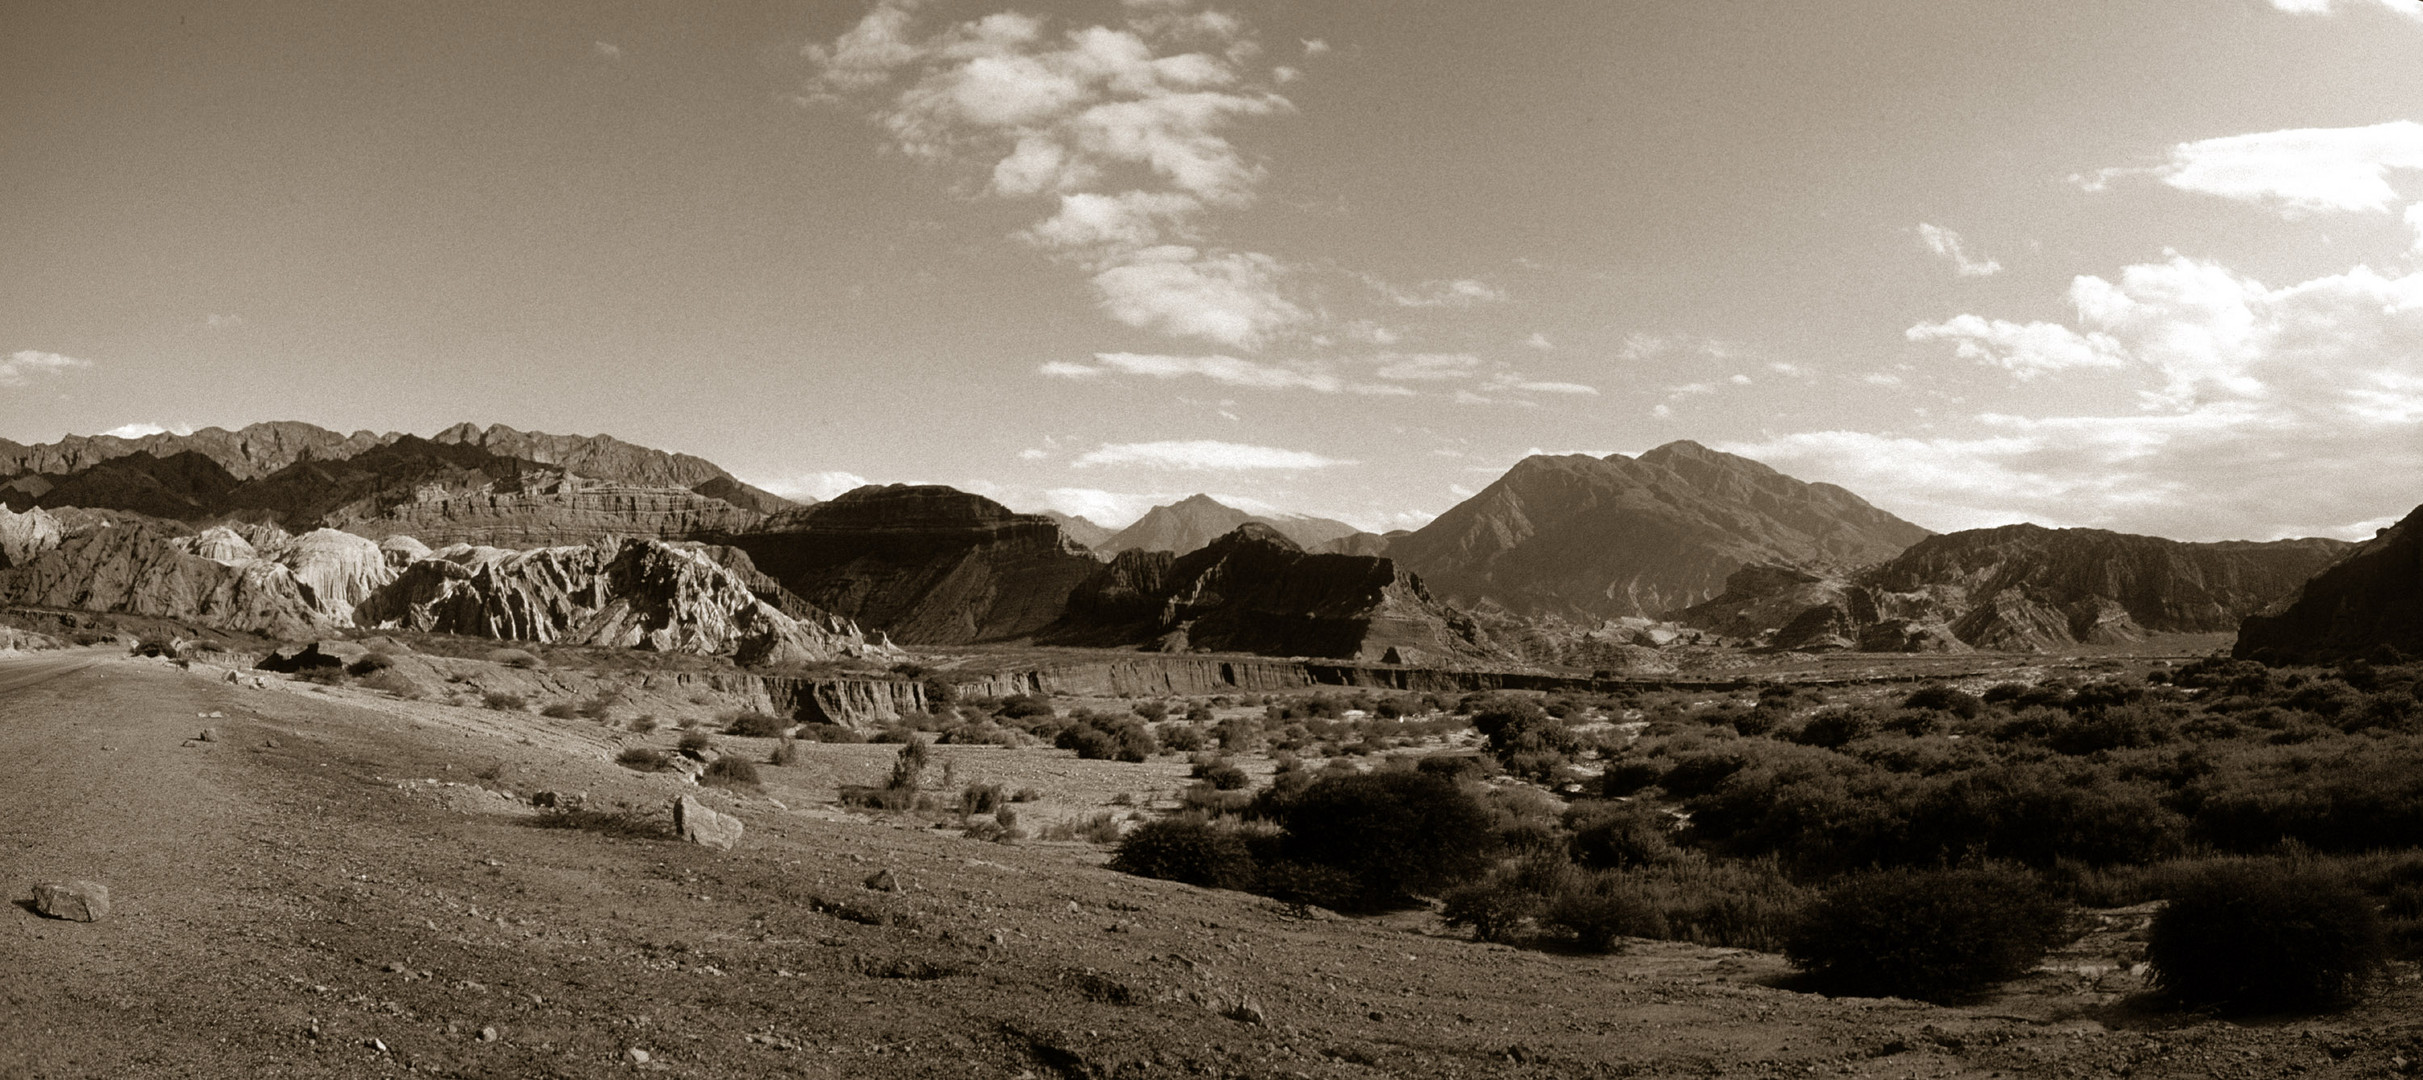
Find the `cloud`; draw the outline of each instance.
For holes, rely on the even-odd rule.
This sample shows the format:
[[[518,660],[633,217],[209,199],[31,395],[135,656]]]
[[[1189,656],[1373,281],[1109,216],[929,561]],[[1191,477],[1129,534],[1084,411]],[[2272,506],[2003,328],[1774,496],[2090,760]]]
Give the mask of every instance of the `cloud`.
[[[19,350],[0,360],[0,386],[22,386],[33,377],[60,374],[73,369],[89,368],[94,365],[89,361],[56,353],[28,350]]]
[[[1483,384],[1485,389],[1493,391],[1519,391],[1568,395],[1596,395],[1600,392],[1595,387],[1584,384],[1556,381],[1534,380],[1510,370],[1495,374]]]
[[[1112,373],[1167,379],[1200,377],[1224,384],[1274,390],[1296,389],[1333,394],[1351,389],[1343,380],[1327,373],[1221,355],[1199,356],[1179,356],[1124,353],[1099,353],[1094,355],[1098,367],[1055,360],[1041,366],[1042,373],[1061,377],[1086,378]]]
[[[2277,10],[2295,14],[2330,15],[2340,6],[2338,0],[2271,0],[2271,6]],[[2412,19],[2423,20],[2423,7],[2411,0],[2347,0],[2346,7],[2379,7]]]
[[[1155,493],[1127,493],[1088,488],[1063,487],[1045,490],[1042,500],[1049,508],[1069,515],[1083,517],[1105,527],[1120,528],[1135,521],[1154,506],[1162,504],[1175,496]]]
[[[1484,365],[1481,359],[1474,354],[1389,354],[1382,357],[1381,365],[1374,373],[1383,379],[1423,381],[1470,378]]]
[[[1556,347],[1553,343],[1544,333],[1534,332],[1526,339],[1525,344],[1532,348],[1543,351],[1551,351]]]
[[[1500,289],[1480,280],[1467,278],[1427,282],[1414,286],[1398,286],[1369,275],[1361,275],[1367,285],[1398,306],[1419,308],[1426,307],[1463,306],[1504,301],[1507,295]]]
[[[2148,168],[2109,168],[2074,179],[2089,190],[2102,190],[2112,179],[2130,175],[2153,175],[2173,188],[2271,207],[2291,216],[2322,212],[2386,212],[2400,197],[2388,178],[2393,171],[2423,169],[2423,125],[2407,119],[2362,127],[2291,129],[2214,138],[2178,144],[2171,149],[2166,163]],[[2421,12],[2423,5],[2407,4]]]
[[[1250,205],[1264,171],[1228,138],[1237,122],[1287,112],[1293,105],[1245,66],[1259,49],[1241,21],[1219,12],[1188,13],[1186,2],[1131,4],[1125,26],[1084,26],[1053,35],[1042,18],[1007,12],[920,32],[914,0],[885,0],[836,40],[803,50],[816,72],[809,96],[816,101],[880,98],[873,116],[904,154],[982,168],[981,194],[1001,199],[1050,199],[1053,212],[1017,235],[1084,270],[1106,315],[1128,326],[1250,350],[1313,319],[1310,311],[1288,298],[1286,269],[1273,256],[1203,245],[1207,212]]]
[[[131,422],[101,433],[105,436],[133,440],[155,435],[170,434],[181,436],[191,435],[195,429],[190,423],[179,423],[171,425],[163,425],[146,422]]]
[[[223,329],[239,327],[244,324],[244,320],[240,315],[232,314],[207,314],[204,320],[205,327],[215,329]]]
[[[787,498],[807,498],[819,500],[828,500],[859,487],[868,485],[871,481],[860,475],[844,471],[823,471],[798,474],[773,480],[750,480],[753,485]]]
[[[1921,241],[1933,253],[1948,260],[1953,266],[1957,275],[1964,278],[1990,276],[2002,270],[2001,263],[1989,257],[1981,260],[1972,259],[1964,250],[1962,238],[1957,232],[1921,222],[1916,228]]]
[[[1912,337],[1957,341],[1956,351],[2026,374],[2092,368],[2138,385],[2139,411],[2113,415],[1975,416],[1956,433],[1817,431],[1725,447],[1811,478],[1832,480],[1935,527],[1966,527],[2020,520],[2103,527],[2193,539],[2262,538],[2318,534],[2361,537],[2365,524],[2423,501],[2423,323],[2423,271],[2390,277],[2364,266],[2276,288],[2212,262],[2172,254],[2166,261],[2128,266],[2114,280],[2082,275],[2070,288],[2076,325],[2008,322],[1967,315],[1913,329]]]
[[[593,52],[599,57],[608,60],[620,60],[623,56],[623,50],[620,46],[600,40],[593,42]]]
[[[1128,466],[1195,471],[1236,470],[1304,470],[1356,464],[1309,452],[1208,440],[1104,444],[1074,460],[1075,467]]]
[[[1301,45],[1304,53],[1307,57],[1325,54],[1332,51],[1331,47],[1324,39],[1301,39]]]

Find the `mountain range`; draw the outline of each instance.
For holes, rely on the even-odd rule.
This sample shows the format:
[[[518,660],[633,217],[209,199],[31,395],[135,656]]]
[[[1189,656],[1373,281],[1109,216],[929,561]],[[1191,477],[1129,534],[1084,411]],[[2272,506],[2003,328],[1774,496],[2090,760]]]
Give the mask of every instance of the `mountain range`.
[[[2100,531],[2019,525],[1936,536],[1847,492],[1684,440],[1633,456],[1535,455],[1420,530],[1377,535],[1325,518],[1251,514],[1202,495],[1159,507],[1116,533],[1078,517],[1018,513],[984,497],[936,485],[868,485],[823,503],[789,501],[749,486],[708,461],[612,439],[457,425],[428,438],[266,423],[180,435],[72,437],[36,447],[0,441],[0,602],[176,615],[281,633],[370,613],[383,624],[486,634],[646,640],[664,647],[729,649],[771,615],[816,628],[822,642],[772,652],[804,656],[869,631],[923,646],[1026,642],[1397,660],[1427,664],[1655,665],[1647,621],[1674,617],[1711,635],[1775,648],[2038,649],[2249,626],[2279,656],[2318,636],[2342,651],[2409,632],[2397,612],[2365,597],[2404,586],[2413,519],[2360,550],[2329,540],[2196,544]],[[722,629],[696,636],[662,619],[701,619]],[[534,623],[516,604],[557,612]]]

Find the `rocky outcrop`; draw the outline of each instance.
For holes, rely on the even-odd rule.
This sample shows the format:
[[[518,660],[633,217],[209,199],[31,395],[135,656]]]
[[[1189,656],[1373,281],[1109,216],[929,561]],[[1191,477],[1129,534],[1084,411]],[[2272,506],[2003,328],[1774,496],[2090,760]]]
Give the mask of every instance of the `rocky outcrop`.
[[[745,825],[738,817],[713,810],[694,796],[682,795],[675,800],[672,807],[673,820],[676,833],[683,839],[715,850],[730,851],[745,833]]]
[[[113,524],[97,524],[66,536],[57,547],[0,573],[0,604],[144,615],[194,622],[229,629],[285,636],[307,636],[329,625],[329,619],[290,567],[264,557],[222,561],[187,550],[189,537],[172,524],[128,518]],[[213,550],[227,551],[224,539],[213,539]]]
[[[109,436],[69,436],[56,443],[32,446],[0,445],[0,476],[76,473],[112,460],[142,453],[161,460],[190,452],[208,459],[238,481],[263,477],[306,459],[343,460],[398,437],[359,431],[349,436],[300,422],[263,422],[232,432],[211,426],[187,435],[164,433],[132,438]]]
[[[1082,516],[1074,516],[1047,509],[1040,512],[1042,516],[1057,524],[1070,539],[1087,548],[1099,550],[1102,544],[1112,538],[1117,531],[1098,524]]]
[[[2249,613],[2278,601],[2315,570],[2338,558],[2349,545],[2331,540],[2193,543],[2089,529],[2051,529],[2024,524],[1930,537],[1893,560],[1850,574],[1824,575],[1767,565],[1733,574],[1724,595],[1680,614],[1685,622],[1781,649],[1889,651],[2035,651],[2072,645],[2132,643],[2158,633],[2225,633]]]
[[[451,491],[435,484],[416,491],[410,500],[376,508],[370,517],[350,508],[325,517],[334,526],[375,540],[403,534],[440,547],[458,544],[523,548],[580,544],[613,537],[637,536],[670,539],[744,529],[763,519],[763,514],[680,488],[648,488],[588,481],[576,476],[555,478],[509,490]]]
[[[2423,657],[2423,506],[2305,582],[2292,597],[2268,612],[2252,614],[2241,623],[2234,655],[2274,662],[2320,663],[2378,656]]]
[[[808,602],[905,643],[944,645],[1023,638],[1060,618],[1070,592],[1103,565],[1044,516],[1015,513],[990,500],[940,485],[866,486],[816,506],[786,512],[749,531],[700,537],[745,552],[760,570]]]
[[[1746,565],[1775,564],[1812,570],[1841,569],[1890,558],[1928,534],[1833,485],[1804,483],[1748,459],[1677,441],[1638,457],[1537,456],[1525,459],[1494,483],[1423,528],[1390,543],[1389,556],[1419,572],[1443,600],[1470,608],[1492,603],[1524,616],[1555,615],[1585,623],[1623,616],[1660,616],[1719,596],[1727,576]]]
[[[20,514],[0,505],[0,569],[23,563],[57,546],[64,532],[59,520],[46,511],[39,508]]]
[[[829,615],[803,620],[787,615],[757,597],[734,573],[696,550],[653,540],[631,540],[517,552],[455,544],[415,563],[353,612],[356,624],[539,642],[596,645],[727,656],[754,665],[820,661],[878,653],[852,623]]]
[[[1353,526],[1332,520],[1296,515],[1257,515],[1222,504],[1207,495],[1198,494],[1173,504],[1153,508],[1131,525],[1092,547],[1108,556],[1130,550],[1149,550],[1185,554],[1199,549],[1249,523],[1263,524],[1307,550],[1358,532]]]
[[[1436,602],[1417,579],[1385,558],[1309,554],[1270,526],[1249,523],[1185,556],[1139,550],[1122,553],[1070,597],[1066,617],[1037,636],[1039,643],[1143,646],[1163,651],[1197,651],[1336,658],[1400,664],[1460,666],[1508,659],[1471,618]]]
[[[553,466],[565,472],[637,487],[678,488],[697,492],[761,514],[792,508],[798,504],[745,484],[711,462],[692,455],[657,450],[605,436],[569,436],[520,431],[503,425],[485,427],[463,422],[430,437],[434,443],[476,447],[494,455]]]
[[[287,567],[297,581],[304,586],[313,605],[334,622],[350,622],[355,608],[396,578],[398,571],[390,566],[380,544],[358,536],[324,527],[275,545],[261,554]]]
[[[96,922],[107,918],[111,910],[110,894],[106,886],[87,881],[74,881],[63,883],[42,883],[34,887],[34,910],[45,916],[69,921]]]

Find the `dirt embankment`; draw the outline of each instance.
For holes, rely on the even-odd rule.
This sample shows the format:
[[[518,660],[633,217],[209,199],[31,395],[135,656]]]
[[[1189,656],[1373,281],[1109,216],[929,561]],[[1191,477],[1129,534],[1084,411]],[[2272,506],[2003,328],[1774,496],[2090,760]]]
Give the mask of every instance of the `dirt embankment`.
[[[1649,942],[1610,958],[1523,952],[1440,935],[1427,915],[1363,921],[1297,917],[1265,900],[1113,874],[1087,846],[983,844],[814,806],[811,765],[771,770],[765,795],[705,794],[749,827],[737,850],[723,855],[667,838],[662,810],[680,782],[611,766],[603,742],[537,716],[418,703],[406,708],[296,685],[256,691],[153,661],[112,660],[0,692],[0,879],[21,896],[36,879],[91,878],[111,886],[117,910],[100,924],[59,923],[12,910],[0,960],[0,1077],[361,1076],[591,1077],[626,1072],[705,1077],[1967,1076],[2391,1076],[2423,1056],[2412,985],[2340,1019],[2270,1025],[2131,1021],[2107,969],[2076,963],[1975,1009],[1813,997],[1770,985],[1785,969],[1774,956]],[[526,800],[538,788],[587,793],[588,813],[540,814]],[[1056,751],[995,751],[1069,770]],[[881,763],[836,756],[817,766],[833,774]],[[867,887],[884,870],[898,891]]]

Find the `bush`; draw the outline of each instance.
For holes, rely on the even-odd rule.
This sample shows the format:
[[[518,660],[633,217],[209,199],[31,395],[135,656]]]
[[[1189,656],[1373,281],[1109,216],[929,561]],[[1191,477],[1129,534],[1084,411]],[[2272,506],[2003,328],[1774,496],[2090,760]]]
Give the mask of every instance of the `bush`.
[[[1478,941],[1514,944],[1521,941],[1524,925],[1537,917],[1545,907],[1545,898],[1532,889],[1511,880],[1495,878],[1456,887],[1444,894],[1442,912],[1448,927],[1470,928]]]
[[[782,737],[770,755],[768,763],[775,766],[788,766],[796,763],[799,753],[796,740],[788,737]]]
[[[732,756],[724,756],[707,766],[701,777],[702,782],[727,786],[756,785],[762,780],[757,765],[745,759]]]
[[[1001,785],[989,783],[971,783],[961,790],[960,811],[963,815],[985,814],[992,813],[1007,803]]]
[[[1375,910],[1398,905],[1417,893],[1434,892],[1474,878],[1486,868],[1494,849],[1489,815],[1468,793],[1450,781],[1413,771],[1324,776],[1291,797],[1266,808],[1286,832],[1279,847],[1286,861],[1337,870],[1353,880],[1353,894],[1320,906],[1352,910]]]
[[[907,741],[896,755],[891,771],[884,786],[886,790],[903,791],[914,791],[921,786],[923,774],[930,764],[931,752],[927,743],[914,737]]]
[[[1172,722],[1158,725],[1154,730],[1161,747],[1171,752],[1190,753],[1203,749],[1208,741],[1203,731],[1194,724],[1185,722]]]
[[[1100,844],[1114,843],[1122,837],[1122,830],[1114,812],[1102,811],[1083,819],[1067,819],[1046,827],[1042,839],[1055,841],[1082,840]]]
[[[482,695],[482,702],[486,708],[502,711],[520,711],[526,708],[528,702],[522,695],[500,691],[488,691]]]
[[[1216,827],[1197,817],[1180,817],[1143,823],[1121,839],[1109,865],[1111,869],[1140,876],[1171,880],[1210,888],[1247,889],[1254,886],[1259,876],[1255,860],[1243,839],[1233,830]]]
[[[370,652],[361,657],[345,669],[346,673],[356,677],[365,677],[390,669],[396,664],[394,658],[386,653]]]
[[[1540,918],[1541,924],[1570,938],[1574,946],[1585,952],[1604,953],[1613,951],[1619,937],[1666,937],[1668,925],[1659,911],[1638,895],[1622,887],[1621,879],[1613,875],[1582,875],[1550,895]]]
[[[1828,991],[1866,996],[1899,996],[1942,1003],[1965,999],[1987,987],[2026,973],[2061,939],[2067,909],[2027,873],[2003,866],[1942,870],[1893,870],[1855,875],[1831,887],[1802,916],[1785,944],[1785,956]]]
[[[1005,720],[1048,718],[1056,715],[1056,711],[1047,699],[1038,696],[1021,694],[1002,699],[999,715]]]
[[[836,724],[822,722],[801,724],[795,733],[796,737],[806,741],[830,743],[862,743],[866,741],[863,735],[846,727]]]
[[[1145,762],[1158,748],[1150,731],[1139,721],[1131,716],[1113,718],[1094,716],[1089,714],[1062,730],[1055,739],[1055,747],[1076,751],[1078,758],[1092,760],[1116,760],[1134,763]]]
[[[581,715],[579,707],[575,703],[565,702],[555,702],[544,706],[541,710],[540,715],[553,719],[572,719],[577,718]]]
[[[726,734],[747,737],[770,738],[780,737],[790,726],[789,722],[777,717],[754,711],[744,711],[727,716]]]
[[[631,747],[622,751],[616,758],[618,763],[636,770],[646,772],[661,771],[666,767],[669,761],[668,755],[661,751],[642,747]]]
[[[677,741],[677,748],[682,752],[696,755],[713,748],[713,740],[707,733],[696,731],[689,731],[682,734]]]
[[[2217,866],[2181,885],[2152,923],[2147,952],[2158,985],[2186,1005],[2236,1012],[2321,1011],[2352,1004],[2380,971],[2387,951],[2380,919],[2370,900],[2341,878],[2294,864],[2276,862]]]
[[[1677,854],[1671,839],[1675,821],[1669,814],[1639,802],[1576,803],[1566,814],[1566,825],[1574,831],[1567,843],[1571,860],[1578,864],[1599,869],[1614,869],[1667,862]]]
[[[488,654],[487,659],[491,662],[522,670],[531,670],[542,666],[538,657],[525,650],[508,648],[496,650]]]
[[[632,719],[627,726],[630,731],[644,734],[656,730],[659,725],[658,719],[652,715],[642,715]]]
[[[1208,783],[1213,789],[1221,791],[1238,791],[1250,786],[1250,778],[1243,768],[1230,760],[1220,759],[1196,765],[1192,771],[1192,776]]]
[[[1963,719],[1975,719],[1982,713],[1984,703],[1980,698],[1948,685],[1934,684],[1916,690],[1901,702],[1904,709],[1919,710],[1932,710],[1948,712]]]

